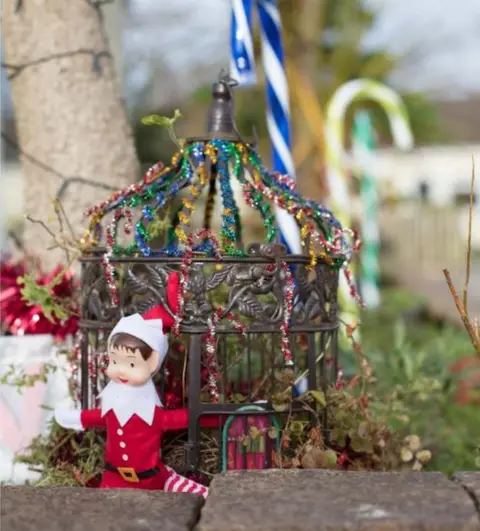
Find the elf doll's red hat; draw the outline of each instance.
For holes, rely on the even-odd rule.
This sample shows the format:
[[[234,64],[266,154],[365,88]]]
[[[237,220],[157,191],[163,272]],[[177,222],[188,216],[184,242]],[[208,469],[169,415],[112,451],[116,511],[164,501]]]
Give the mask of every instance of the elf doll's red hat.
[[[108,339],[109,342],[116,334],[122,333],[126,333],[143,341],[155,351],[159,352],[159,365],[160,367],[168,351],[168,343],[167,334],[176,320],[172,315],[178,314],[178,296],[180,283],[179,274],[173,271],[168,278],[166,288],[166,299],[170,312],[161,304],[157,305],[141,315],[137,313],[121,319],[113,329]]]

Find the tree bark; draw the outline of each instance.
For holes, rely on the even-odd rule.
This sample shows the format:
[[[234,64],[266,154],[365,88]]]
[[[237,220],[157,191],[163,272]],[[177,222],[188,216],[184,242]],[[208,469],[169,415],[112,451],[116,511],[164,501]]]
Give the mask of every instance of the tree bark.
[[[132,132],[122,100],[120,87],[104,31],[101,9],[91,0],[4,0],[3,6],[2,28],[6,66],[10,81],[15,112],[21,161],[25,180],[25,210],[31,217],[46,220],[53,215],[52,200],[63,186],[61,201],[76,232],[80,234],[85,224],[83,212],[87,207],[107,197],[112,192],[107,188],[118,189],[138,179],[139,169]],[[40,225],[27,222],[24,241],[27,251],[40,256],[44,265],[50,267],[63,258],[60,250],[48,251],[53,241]]]

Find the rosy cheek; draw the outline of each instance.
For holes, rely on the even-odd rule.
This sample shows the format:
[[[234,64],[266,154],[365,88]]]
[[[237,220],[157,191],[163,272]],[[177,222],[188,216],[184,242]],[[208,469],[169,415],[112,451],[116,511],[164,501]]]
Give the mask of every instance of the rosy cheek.
[[[111,364],[109,364],[106,372],[108,377],[112,378],[113,377],[119,372],[117,365]]]

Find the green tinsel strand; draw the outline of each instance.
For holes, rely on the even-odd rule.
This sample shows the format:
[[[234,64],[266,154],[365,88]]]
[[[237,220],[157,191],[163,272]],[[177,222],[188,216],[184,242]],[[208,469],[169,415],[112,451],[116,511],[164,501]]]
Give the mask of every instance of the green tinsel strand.
[[[138,221],[136,224],[136,228],[138,232],[142,235],[143,238],[147,243],[150,239],[150,237],[147,231],[147,230],[141,221]]]
[[[246,252],[240,249],[237,249],[231,246],[222,246],[224,252],[226,252],[229,256],[238,257],[244,257],[248,256]]]
[[[130,198],[129,205],[132,208],[134,208],[138,206],[141,202],[140,196],[139,195],[135,195]]]
[[[133,244],[129,244],[124,250],[124,253],[128,256],[130,256],[134,254],[138,249],[138,247],[136,243],[131,243]]]
[[[242,157],[238,149],[234,149],[232,155],[234,161],[232,169],[233,174],[234,174],[238,179],[242,170]]]

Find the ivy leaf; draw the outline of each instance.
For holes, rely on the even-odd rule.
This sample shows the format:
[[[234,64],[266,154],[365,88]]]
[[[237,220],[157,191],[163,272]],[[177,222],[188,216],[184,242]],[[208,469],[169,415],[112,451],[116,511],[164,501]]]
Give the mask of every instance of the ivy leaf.
[[[365,453],[369,454],[373,453],[373,444],[371,440],[361,438],[357,436],[353,436],[351,440],[351,447],[355,452],[360,453]]]
[[[290,406],[288,402],[272,402],[272,406],[275,411],[279,412],[283,412],[288,411],[288,410]]]
[[[339,429],[334,429],[332,433],[332,438],[338,445],[343,447],[345,445],[346,441],[346,434],[343,430]]]
[[[357,432],[359,437],[363,439],[367,438],[369,433],[369,427],[368,422],[364,421],[363,421],[359,424]]]
[[[337,455],[335,451],[331,450],[327,450],[323,453],[324,463],[324,467],[327,468],[333,468],[336,466],[337,462]]]
[[[241,403],[245,402],[246,398],[247,397],[242,394],[238,393],[237,392],[234,396],[233,394],[233,401],[236,403]]]
[[[326,405],[326,398],[324,393],[320,391],[314,390],[308,392],[308,393],[317,403],[323,407],[327,406]]]
[[[269,438],[271,439],[275,439],[278,437],[279,433],[278,429],[275,427],[273,426],[269,428],[267,432]]]
[[[293,435],[298,436],[299,436],[303,433],[304,429],[304,424],[300,421],[292,421],[290,425],[290,431]]]

